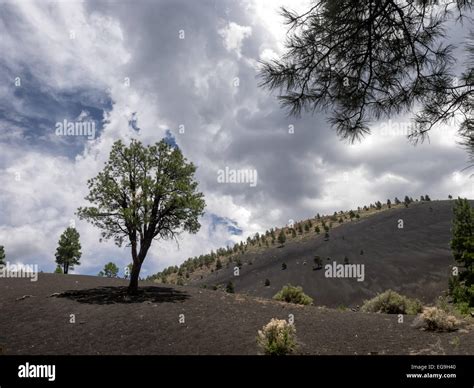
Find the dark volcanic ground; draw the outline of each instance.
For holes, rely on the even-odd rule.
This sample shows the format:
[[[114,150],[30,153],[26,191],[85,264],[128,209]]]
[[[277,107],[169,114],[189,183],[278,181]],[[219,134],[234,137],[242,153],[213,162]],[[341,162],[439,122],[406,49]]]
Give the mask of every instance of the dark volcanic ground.
[[[236,292],[262,297],[270,298],[287,283],[302,286],[305,293],[314,298],[314,304],[332,307],[345,306],[354,307],[378,293],[390,288],[409,296],[416,297],[427,303],[432,303],[447,290],[448,278],[451,266],[455,264],[449,246],[451,235],[451,226],[453,201],[434,201],[411,204],[409,208],[390,209],[360,220],[346,223],[330,231],[330,240],[326,242],[322,235],[315,234],[304,241],[288,241],[283,248],[273,247],[256,254],[242,255],[244,264],[238,277],[234,276],[232,267],[222,269],[213,273],[201,280],[195,281],[194,285],[211,287],[220,284],[225,285],[230,280],[234,283]],[[326,278],[324,270],[313,270],[313,257],[318,254],[325,264],[334,262],[343,263],[346,255],[351,264],[365,264],[365,281],[359,282],[355,279],[342,279]],[[265,278],[270,280],[270,287],[264,287]],[[399,219],[403,220],[403,229],[398,228]],[[287,270],[281,270],[282,262],[287,264]]]
[[[288,319],[290,314],[294,315],[300,354],[362,354],[474,354],[474,336],[471,329],[452,333],[431,333],[410,327],[413,317],[405,317],[404,323],[397,323],[397,316],[333,310],[311,306],[302,307],[240,295],[188,287],[164,287],[146,283],[141,284],[143,292],[135,301],[124,297],[125,280],[73,275],[40,274],[38,282],[31,282],[27,279],[0,279],[0,354],[24,354],[28,355],[103,354],[260,354],[255,339],[258,330],[272,318]],[[185,323],[179,323],[180,314],[184,314]],[[70,323],[71,314],[75,314],[75,323]],[[49,295],[71,291],[58,297]]]

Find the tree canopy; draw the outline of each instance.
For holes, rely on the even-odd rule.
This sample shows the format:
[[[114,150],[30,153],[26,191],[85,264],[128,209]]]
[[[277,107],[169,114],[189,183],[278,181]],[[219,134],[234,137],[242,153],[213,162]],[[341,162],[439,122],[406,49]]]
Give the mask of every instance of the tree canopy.
[[[458,262],[468,271],[472,272],[474,263],[474,209],[470,204],[468,200],[459,198],[455,201],[453,209],[454,216],[453,221],[451,246],[454,258]]]
[[[111,278],[115,278],[118,277],[119,269],[118,267],[115,263],[111,262],[110,262],[105,265],[103,270],[99,272],[99,276]]]
[[[449,0],[441,2],[430,0],[405,1],[401,0],[315,0],[307,12],[299,14],[282,7],[282,14],[288,27],[285,53],[278,59],[263,62],[260,74],[262,86],[278,91],[281,102],[291,115],[299,115],[302,111],[329,110],[329,121],[335,128],[339,136],[352,142],[370,133],[370,122],[417,108],[409,137],[414,143],[424,140],[434,126],[456,117],[460,118],[459,132],[470,151],[474,151],[473,97],[474,71],[474,47],[471,40],[466,47],[468,58],[467,62],[458,61],[466,69],[460,74],[454,74],[456,60],[453,55],[453,46],[443,41],[446,34],[446,25],[450,18],[453,23],[471,22],[471,0]]]
[[[75,265],[81,265],[79,260],[82,254],[81,251],[80,236],[76,229],[72,227],[68,227],[62,234],[59,240],[58,245],[55,256],[57,264],[63,267],[63,274],[68,274],[69,270],[73,270]]]

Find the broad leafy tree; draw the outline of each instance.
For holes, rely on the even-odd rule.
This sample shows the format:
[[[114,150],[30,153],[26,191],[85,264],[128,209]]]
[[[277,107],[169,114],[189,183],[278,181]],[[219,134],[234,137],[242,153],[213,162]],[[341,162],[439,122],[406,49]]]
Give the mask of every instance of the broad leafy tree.
[[[205,203],[202,193],[197,190],[198,184],[194,179],[196,167],[185,158],[179,148],[171,146],[164,140],[152,145],[146,146],[135,139],[127,146],[120,140],[115,142],[104,168],[96,177],[88,181],[89,193],[85,198],[94,206],[78,208],[79,217],[102,229],[102,239],[113,239],[119,247],[126,242],[130,246],[133,263],[130,276],[129,293],[137,293],[140,270],[153,241],[161,239],[176,239],[184,231],[195,233],[200,229],[199,217],[203,214]]]

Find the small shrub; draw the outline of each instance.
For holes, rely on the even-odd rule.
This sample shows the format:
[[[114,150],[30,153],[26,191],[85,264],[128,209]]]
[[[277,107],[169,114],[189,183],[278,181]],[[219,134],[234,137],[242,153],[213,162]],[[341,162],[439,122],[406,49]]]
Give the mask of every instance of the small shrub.
[[[469,279],[461,281],[460,278],[467,272],[463,272],[460,276],[453,276],[449,278],[448,289],[449,287],[449,293],[455,305],[465,305],[469,306],[474,307],[474,283],[467,287],[467,283],[469,283],[473,280]]]
[[[267,355],[285,355],[293,352],[296,348],[296,332],[295,327],[284,320],[279,320],[274,318],[258,332],[257,339],[257,343]]]
[[[317,270],[322,268],[323,267],[323,263],[321,257],[319,256],[315,256],[314,259],[314,265],[313,270]]]
[[[413,324],[416,327],[424,328],[425,330],[443,332],[449,331],[453,331],[457,330],[460,325],[460,321],[454,316],[439,308],[435,307],[426,307],[423,311],[415,320]]]
[[[282,263],[282,270],[286,270],[287,268],[287,267],[286,263]]]
[[[231,281],[229,281],[226,286],[226,292],[229,293],[233,293],[235,292],[233,282]]]
[[[366,312],[394,314],[408,314],[413,315],[422,311],[422,305],[420,301],[416,299],[413,299],[403,296],[392,290],[388,290],[365,302],[364,303],[360,311]]]
[[[455,305],[455,307],[456,311],[460,314],[464,316],[469,316],[473,310],[473,308],[469,306],[470,305],[466,302],[461,302]]]
[[[313,303],[313,299],[304,293],[302,287],[298,286],[292,286],[290,283],[281,289],[273,298],[276,300],[285,302],[290,303],[305,305],[309,305]]]
[[[278,237],[278,242],[282,245],[284,245],[285,241],[286,241],[286,237],[283,229],[282,229],[279,234]]]
[[[265,287],[271,286],[270,285],[270,280],[268,279],[266,279],[264,283]]]

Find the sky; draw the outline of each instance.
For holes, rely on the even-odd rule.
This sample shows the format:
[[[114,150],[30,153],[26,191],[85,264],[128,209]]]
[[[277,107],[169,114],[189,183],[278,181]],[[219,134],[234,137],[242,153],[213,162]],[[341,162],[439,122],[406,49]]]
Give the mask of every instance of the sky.
[[[278,12],[279,7],[285,5],[296,11],[306,10],[307,0],[234,0],[26,1],[0,1],[0,220],[0,245],[4,245],[9,263],[39,265],[39,269],[49,273],[55,269],[54,256],[60,234],[69,226],[75,226],[81,236],[82,252],[81,263],[73,273],[97,274],[109,260],[124,268],[131,260],[129,248],[116,246],[112,241],[100,241],[100,230],[74,216],[78,207],[86,205],[87,181],[102,169],[114,141],[136,138],[146,144],[152,144],[165,137],[179,147],[187,158],[197,166],[196,178],[208,204],[197,234],[182,234],[179,241],[154,241],[140,275],[148,276],[170,265],[178,265],[186,259],[239,241],[267,229],[314,216],[352,208],[389,198],[429,194],[432,199],[447,199],[448,194],[472,198],[473,186],[466,153],[457,143],[455,122],[432,131],[429,142],[412,146],[406,137],[410,122],[410,113],[372,123],[372,134],[359,143],[351,145],[338,139],[323,113],[305,114],[299,118],[290,117],[279,105],[276,95],[258,87],[259,62],[283,54],[286,29]],[[217,177],[225,169],[237,171],[256,171],[256,184],[224,182]],[[446,37],[459,47],[458,57],[462,58],[468,28],[450,24]],[[87,133],[63,134],[61,124],[94,123]]]

